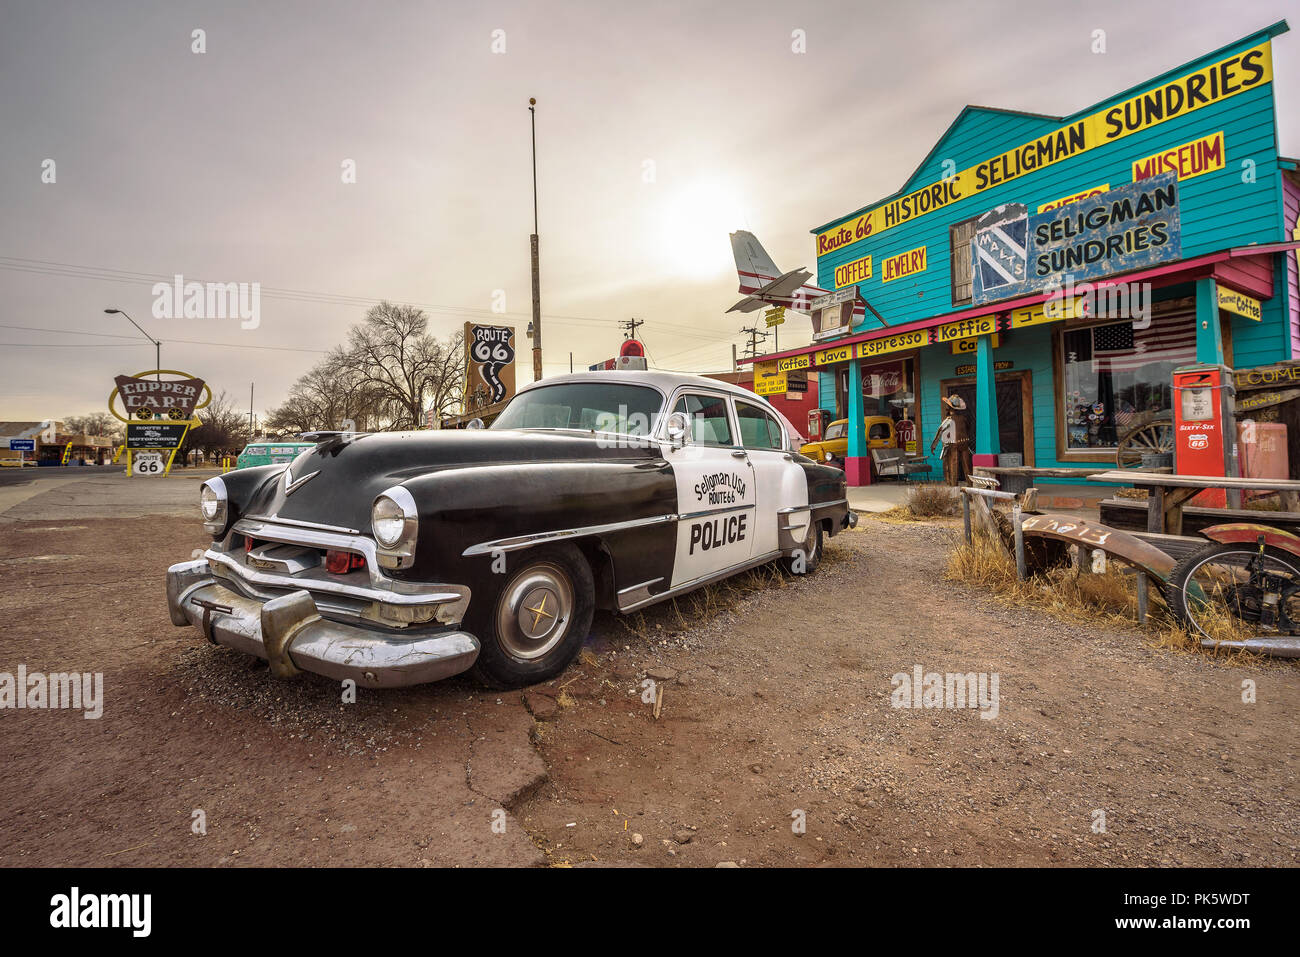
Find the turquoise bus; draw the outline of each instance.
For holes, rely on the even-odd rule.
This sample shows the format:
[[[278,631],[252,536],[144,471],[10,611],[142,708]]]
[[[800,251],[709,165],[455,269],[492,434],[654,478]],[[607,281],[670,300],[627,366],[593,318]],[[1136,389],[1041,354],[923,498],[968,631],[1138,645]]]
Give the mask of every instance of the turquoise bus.
[[[307,442],[272,442],[270,443],[249,443],[236,458],[236,468],[240,468],[273,464],[288,464],[300,453],[315,447],[315,443]]]

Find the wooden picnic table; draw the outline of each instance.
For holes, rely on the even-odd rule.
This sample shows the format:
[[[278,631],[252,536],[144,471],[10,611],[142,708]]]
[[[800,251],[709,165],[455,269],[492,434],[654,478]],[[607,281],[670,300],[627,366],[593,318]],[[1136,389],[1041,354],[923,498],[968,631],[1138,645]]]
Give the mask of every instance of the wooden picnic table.
[[[1279,491],[1285,496],[1294,496],[1300,492],[1300,480],[1171,474],[1148,470],[1117,469],[1088,476],[1091,481],[1129,484],[1148,491],[1148,533],[1182,535],[1183,505],[1198,493],[1208,489],[1223,489],[1227,491]],[[1267,523],[1269,513],[1260,511],[1258,520]],[[1224,517],[1237,518],[1236,514]]]
[[[1075,467],[988,466],[974,466],[971,474],[991,476],[997,479],[1002,490],[1019,493],[1035,487],[1040,479],[1059,479],[1082,482],[1100,473],[1113,469],[1113,466]],[[1159,469],[1155,471],[1172,471],[1172,469]]]

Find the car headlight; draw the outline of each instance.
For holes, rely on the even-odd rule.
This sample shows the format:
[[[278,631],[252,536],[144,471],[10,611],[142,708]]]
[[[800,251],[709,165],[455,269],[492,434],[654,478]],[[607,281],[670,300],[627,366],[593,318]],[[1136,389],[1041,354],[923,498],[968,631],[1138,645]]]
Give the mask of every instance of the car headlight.
[[[395,549],[400,545],[413,546],[418,523],[418,517],[415,502],[408,490],[400,486],[388,490],[377,497],[372,505],[371,516],[372,533],[380,546],[387,549]]]
[[[229,513],[227,491],[223,480],[218,476],[204,482],[200,495],[200,509],[205,529],[215,537],[220,536],[225,530]]]
[[[832,452],[826,451],[824,454],[824,460],[828,462],[833,460],[834,457]]]

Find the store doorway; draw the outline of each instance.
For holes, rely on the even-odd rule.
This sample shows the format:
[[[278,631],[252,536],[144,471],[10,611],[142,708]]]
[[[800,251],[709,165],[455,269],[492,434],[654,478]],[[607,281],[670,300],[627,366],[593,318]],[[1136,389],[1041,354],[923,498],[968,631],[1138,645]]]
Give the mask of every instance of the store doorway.
[[[1034,466],[1031,374],[1027,371],[998,373],[996,377],[996,388],[1000,454],[1019,453],[1024,466]],[[941,385],[943,395],[956,394],[966,401],[968,426],[974,450],[977,436],[975,409],[975,380],[971,378],[942,380]]]

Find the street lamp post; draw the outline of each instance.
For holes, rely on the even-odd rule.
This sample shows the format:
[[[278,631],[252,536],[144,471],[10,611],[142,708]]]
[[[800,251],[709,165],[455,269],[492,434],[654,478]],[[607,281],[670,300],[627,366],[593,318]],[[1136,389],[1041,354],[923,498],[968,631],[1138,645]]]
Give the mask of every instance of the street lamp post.
[[[130,317],[125,311],[114,308],[108,308],[103,311],[107,314],[120,314],[127,318],[130,323],[155,345],[156,353],[156,369],[161,370],[160,351],[160,341],[155,339],[151,336]],[[160,373],[155,377],[160,382]]]
[[[534,231],[530,238],[531,248],[532,288],[532,304],[533,368],[535,381],[542,379],[542,341],[540,301],[539,248],[538,228],[535,111],[536,98],[529,98],[530,120],[532,132],[532,157],[534,216]]]

